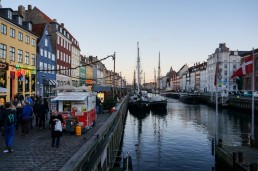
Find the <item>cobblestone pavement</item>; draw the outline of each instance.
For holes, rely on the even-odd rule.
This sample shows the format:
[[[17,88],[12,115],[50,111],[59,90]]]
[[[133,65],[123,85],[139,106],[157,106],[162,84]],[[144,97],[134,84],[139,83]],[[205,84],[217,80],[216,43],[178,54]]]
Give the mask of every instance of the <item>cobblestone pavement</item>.
[[[15,170],[20,171],[45,171],[50,170],[52,171],[59,170],[79,149],[90,137],[94,135],[107,119],[111,114],[106,113],[104,114],[99,114],[97,118],[96,125],[86,131],[86,133],[79,136],[74,135],[70,135],[64,132],[60,140],[60,144],[59,148],[53,147],[51,145],[51,140],[50,131],[47,129],[40,130],[39,128],[35,128],[30,131],[28,136],[20,136],[21,129],[15,132],[13,152],[9,153],[3,153],[3,150],[6,149],[4,141],[4,137],[0,136],[0,170],[3,171]]]

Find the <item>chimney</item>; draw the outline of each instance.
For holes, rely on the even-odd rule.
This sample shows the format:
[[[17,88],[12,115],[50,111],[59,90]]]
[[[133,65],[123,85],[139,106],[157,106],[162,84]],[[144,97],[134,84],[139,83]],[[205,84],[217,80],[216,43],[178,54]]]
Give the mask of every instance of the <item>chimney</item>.
[[[32,9],[32,5],[28,5],[28,11],[31,11]]]
[[[25,20],[25,7],[21,5],[19,6],[18,7],[18,11],[21,16],[22,14],[22,16]]]
[[[64,23],[61,23],[61,27],[64,28]]]
[[[53,22],[57,22],[57,20],[55,19],[53,19]]]

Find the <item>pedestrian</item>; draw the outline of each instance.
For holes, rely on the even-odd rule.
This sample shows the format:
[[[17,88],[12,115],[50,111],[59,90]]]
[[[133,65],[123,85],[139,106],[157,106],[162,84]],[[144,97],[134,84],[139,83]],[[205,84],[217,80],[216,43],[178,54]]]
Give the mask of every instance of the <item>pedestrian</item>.
[[[21,113],[22,125],[22,134],[23,136],[27,136],[29,132],[29,128],[31,119],[33,115],[33,110],[31,106],[30,106],[28,101],[25,101],[25,105],[23,106],[22,115]]]
[[[40,100],[35,100],[35,102],[33,106],[33,110],[35,117],[36,120],[34,121],[36,122],[35,125],[38,126],[39,126],[39,122],[40,118],[39,109],[38,111],[40,104]]]
[[[37,111],[38,109],[39,121],[39,127],[40,129],[44,129],[45,127],[46,112],[44,101],[45,100],[41,99],[40,100],[38,103],[38,107]]]
[[[12,106],[13,105],[9,102],[6,102],[5,106],[5,110],[3,112],[1,121],[3,125],[4,129],[5,144],[6,144],[7,149],[6,149],[2,152],[6,153],[14,151],[13,150],[13,143],[15,127],[16,119],[16,112]]]
[[[52,112],[52,116],[50,118],[49,122],[51,131],[52,143],[52,147],[55,147],[55,145],[58,149],[60,142],[60,138],[62,134],[62,131],[59,131],[55,130],[55,125],[59,120],[62,124],[63,123],[63,119],[61,115],[60,116],[56,110],[53,110]]]
[[[99,97],[97,97],[96,102],[96,113],[99,114],[100,112],[100,105],[101,101],[100,101]]]
[[[49,107],[48,102],[46,98],[44,98],[44,100],[42,101],[44,101],[45,115],[45,119],[48,120]]]

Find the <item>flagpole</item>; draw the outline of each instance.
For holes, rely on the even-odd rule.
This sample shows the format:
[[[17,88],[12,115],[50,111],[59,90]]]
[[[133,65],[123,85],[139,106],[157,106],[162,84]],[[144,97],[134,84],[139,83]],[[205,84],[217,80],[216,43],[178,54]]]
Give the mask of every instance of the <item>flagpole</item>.
[[[253,145],[254,141],[254,83],[255,77],[254,58],[254,49],[253,47],[252,54],[253,59],[252,72],[252,136],[251,145]]]

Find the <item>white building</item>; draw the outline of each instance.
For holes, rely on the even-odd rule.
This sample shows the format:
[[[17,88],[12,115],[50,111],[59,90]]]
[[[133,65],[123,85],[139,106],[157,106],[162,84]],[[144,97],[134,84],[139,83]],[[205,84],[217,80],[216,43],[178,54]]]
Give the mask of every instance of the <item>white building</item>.
[[[216,48],[215,52],[208,57],[207,62],[207,82],[208,80],[207,87],[208,91],[216,92],[216,86],[214,85],[215,81],[215,77],[216,65],[218,66],[218,70],[217,68],[218,74],[216,84],[218,85],[218,89],[219,91],[223,90],[230,91],[237,91],[238,89],[236,82],[236,78],[232,79],[231,76],[235,70],[239,67],[240,63],[240,58],[242,57],[238,56],[242,53],[244,53],[247,51],[231,51],[227,48],[225,43],[221,43],[220,45],[219,43],[219,48]]]

